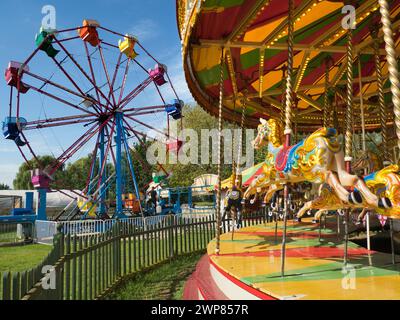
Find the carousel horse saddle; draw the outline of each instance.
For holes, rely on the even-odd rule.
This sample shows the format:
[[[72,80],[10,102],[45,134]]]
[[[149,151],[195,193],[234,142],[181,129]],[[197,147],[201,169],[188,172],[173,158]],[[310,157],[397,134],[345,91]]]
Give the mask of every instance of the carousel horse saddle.
[[[294,159],[295,151],[303,144],[303,140],[297,144],[292,146],[284,146],[278,153],[276,157],[275,164],[275,166],[276,170],[282,172],[282,171],[287,172],[291,169],[292,163],[293,157]]]

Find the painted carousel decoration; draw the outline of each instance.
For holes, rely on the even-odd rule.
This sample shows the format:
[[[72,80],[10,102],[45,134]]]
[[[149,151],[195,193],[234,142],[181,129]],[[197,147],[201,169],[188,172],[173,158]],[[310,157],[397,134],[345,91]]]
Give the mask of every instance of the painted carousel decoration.
[[[345,230],[345,265],[348,257],[348,223],[351,210],[358,209],[364,214],[374,212],[395,219],[400,219],[398,150],[400,143],[400,87],[397,54],[400,33],[394,32],[399,26],[400,0],[329,1],[325,0],[245,0],[211,1],[177,0],[177,16],[182,45],[184,69],[188,85],[194,97],[205,110],[219,117],[219,132],[222,119],[233,121],[250,128],[257,128],[258,134],[254,142],[255,149],[268,144],[268,151],[257,175],[245,189],[244,199],[253,202],[262,197],[264,206],[276,206],[278,191],[282,195],[283,229],[281,259],[281,274],[285,275],[286,230],[287,220],[293,209],[294,190],[304,183],[311,183],[314,196],[306,198],[296,212],[299,217],[312,209],[317,211],[317,218],[324,212],[339,210],[343,213]],[[354,21],[343,13],[344,5],[351,5]],[[217,227],[216,254],[220,251],[220,231]],[[370,158],[372,149],[380,157],[379,161]],[[240,166],[235,172],[232,176],[240,176]],[[217,219],[219,227],[220,210],[217,206]],[[375,167],[376,162],[383,162],[384,167]],[[350,22],[345,29],[343,22],[346,18]],[[378,142],[370,137],[379,134]],[[222,183],[219,178],[219,196]]]

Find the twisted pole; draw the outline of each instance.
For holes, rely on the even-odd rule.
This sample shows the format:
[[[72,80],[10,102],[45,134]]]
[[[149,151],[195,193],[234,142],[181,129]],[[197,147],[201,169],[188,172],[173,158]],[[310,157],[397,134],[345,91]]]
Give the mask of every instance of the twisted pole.
[[[347,172],[351,174],[352,149],[353,129],[352,125],[353,115],[353,44],[352,42],[353,38],[352,29],[349,27],[347,35],[347,69],[346,67],[347,80],[346,89],[347,87],[346,98],[346,102],[345,127],[345,163]],[[344,265],[347,266],[348,260],[348,246],[349,236],[348,232],[349,212],[348,208],[345,213],[344,222],[345,235],[344,256]]]
[[[400,83],[399,76],[398,65],[396,57],[395,45],[393,37],[392,23],[390,17],[389,5],[387,0],[379,0],[380,10],[384,36],[385,46],[387,58],[389,74],[389,77],[391,84],[392,101],[393,103],[396,133],[398,140],[398,147],[400,151]],[[392,250],[392,263],[395,264],[395,257],[393,241],[393,221],[391,218],[390,223],[391,234]]]
[[[216,244],[215,252],[218,256],[220,252],[220,246],[221,224],[221,177],[222,149],[221,151],[222,145],[222,117],[223,95],[223,88],[224,72],[223,68],[224,54],[224,48],[221,48],[220,69],[220,76],[219,99],[219,106],[218,129],[218,155],[217,174],[218,178],[217,179],[218,184],[217,195],[216,221]]]
[[[381,61],[380,54],[380,42],[378,36],[379,26],[375,26],[371,33],[374,41],[373,44],[375,59],[375,67],[377,76],[378,98],[380,117],[383,153],[382,151],[383,157],[383,162],[384,166],[390,165],[390,158],[388,150],[388,139],[387,116],[387,111],[385,103],[384,92],[384,81],[382,71]]]
[[[323,123],[323,127],[327,127],[331,126],[332,110],[331,103],[331,99],[329,89],[330,85],[329,80],[330,82],[329,75],[330,70],[329,67],[329,62],[330,64],[332,57],[328,56],[325,61],[325,67],[326,65],[325,74],[325,89],[324,102]]]
[[[353,112],[353,56],[352,29],[348,29],[347,40],[347,81],[346,88],[347,86],[346,104],[346,108],[345,123],[346,127],[345,134],[345,156],[346,168],[348,172],[351,172],[352,150],[352,146],[353,130],[352,126]]]
[[[240,130],[239,141],[238,150],[237,161],[236,166],[237,164],[236,173],[237,178],[240,174],[241,158],[243,150],[243,145],[242,147],[243,141],[243,133],[245,118],[246,101],[246,97],[243,98],[242,108],[241,123]]]
[[[292,122],[293,114],[292,107],[294,103],[293,90],[294,85],[293,80],[293,69],[294,49],[293,51],[294,43],[294,19],[293,15],[294,9],[294,0],[288,0],[289,4],[288,19],[288,63],[286,83],[286,92],[285,115],[285,128],[284,132],[285,136],[285,145],[289,147],[292,131]]]
[[[288,0],[288,67],[287,71],[286,92],[285,117],[285,128],[284,132],[285,136],[285,145],[286,147],[290,146],[291,141],[292,129],[292,118],[293,116],[292,107],[294,103],[293,90],[293,58],[294,54],[293,50],[294,42],[294,0]],[[287,224],[287,220],[289,212],[289,187],[287,183],[285,183],[284,188],[284,212],[283,231],[281,251],[281,276],[284,277],[285,273],[286,238]]]
[[[400,150],[400,85],[398,67],[396,56],[395,45],[393,37],[392,24],[391,24],[388,1],[384,0],[379,0],[380,10],[381,16],[381,20],[383,27],[384,39],[387,56],[388,67],[389,73],[389,78],[391,83],[391,87],[392,99],[394,111],[396,132],[398,140],[398,146]]]

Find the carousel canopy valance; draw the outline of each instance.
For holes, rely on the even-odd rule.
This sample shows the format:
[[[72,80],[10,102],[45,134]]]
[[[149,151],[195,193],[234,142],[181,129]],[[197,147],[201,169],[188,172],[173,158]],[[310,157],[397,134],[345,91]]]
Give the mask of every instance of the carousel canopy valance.
[[[288,55],[288,1],[275,0],[177,0],[177,13],[178,25],[183,47],[183,63],[188,85],[194,97],[202,107],[212,114],[218,115],[221,48],[224,52],[223,67],[223,118],[232,121],[241,122],[241,107],[245,102],[246,126],[256,127],[260,117],[267,118],[273,117],[279,119],[285,107],[286,74]],[[332,106],[335,122],[339,126],[344,123],[346,107],[346,85],[347,33],[341,22],[350,12],[341,13],[344,6],[343,1],[310,0],[295,0],[293,13],[294,25],[294,37],[293,78],[295,98],[293,121],[299,131],[312,131],[323,124],[324,110],[329,102]],[[360,107],[360,81],[367,130],[375,130],[381,125],[379,111],[376,65],[376,56],[380,56],[380,63],[384,83],[383,90],[387,106],[391,104],[390,85],[378,1],[371,0],[353,1],[355,9],[356,27],[353,31],[353,72],[354,114]],[[398,31],[400,10],[400,0],[390,1],[390,11],[396,47],[398,47],[399,37]],[[355,117],[353,126],[359,128],[361,124],[360,117]],[[388,126],[393,123],[393,114],[388,114]]]

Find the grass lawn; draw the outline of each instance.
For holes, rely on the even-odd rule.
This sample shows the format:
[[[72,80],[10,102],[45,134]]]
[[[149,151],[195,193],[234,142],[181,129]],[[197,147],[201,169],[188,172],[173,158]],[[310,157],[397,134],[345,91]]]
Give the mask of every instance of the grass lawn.
[[[52,248],[52,246],[43,245],[37,244],[20,246],[10,247],[0,247],[0,273],[10,271],[24,271],[34,267],[40,263],[46,256]]]
[[[182,299],[184,285],[187,279],[194,271],[197,263],[204,253],[192,253],[194,254],[183,255],[176,258],[170,262],[166,262],[147,271],[137,273],[114,292],[106,298],[110,300],[178,300]]]

